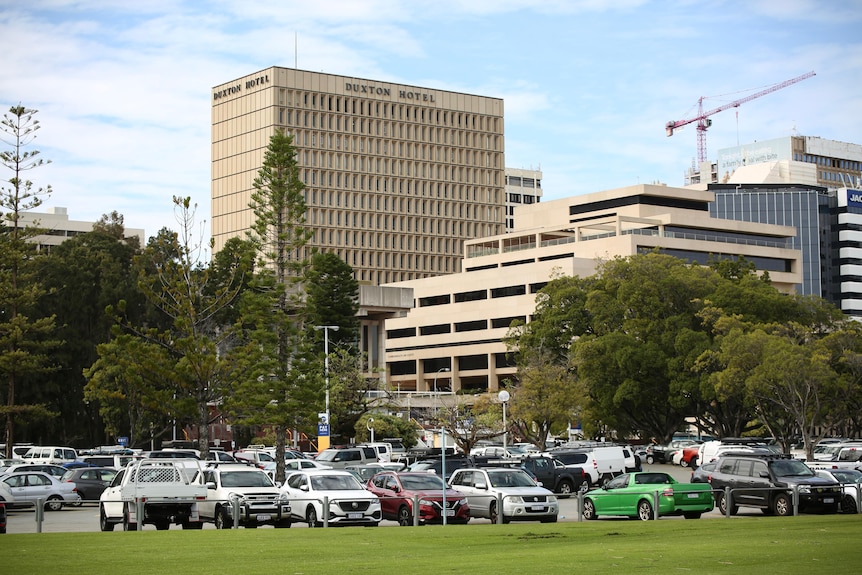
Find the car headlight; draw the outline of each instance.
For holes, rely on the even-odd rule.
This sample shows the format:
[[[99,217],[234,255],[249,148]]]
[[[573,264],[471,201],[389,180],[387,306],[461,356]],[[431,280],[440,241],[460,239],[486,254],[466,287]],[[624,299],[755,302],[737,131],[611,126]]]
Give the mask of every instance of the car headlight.
[[[557,501],[557,497],[553,495],[551,495],[547,497],[547,502],[550,503],[556,503]]]
[[[810,485],[803,485],[799,486],[799,493],[803,493],[807,494],[811,493],[811,489]]]
[[[232,503],[235,501],[240,501],[238,502],[242,503],[246,500],[245,499],[244,495],[238,493],[232,492],[228,494],[228,500]]]
[[[289,502],[289,498],[287,494],[283,492],[280,492],[277,499],[279,503],[287,503]]]
[[[457,503],[457,505],[462,506],[464,506],[468,504],[468,502],[467,498],[462,498],[464,499],[460,499]]]
[[[511,503],[516,504],[520,504],[524,503],[523,498],[520,496],[511,496],[503,498]]]
[[[420,499],[419,502],[420,505],[431,506],[435,505],[434,504],[434,502],[430,500]]]

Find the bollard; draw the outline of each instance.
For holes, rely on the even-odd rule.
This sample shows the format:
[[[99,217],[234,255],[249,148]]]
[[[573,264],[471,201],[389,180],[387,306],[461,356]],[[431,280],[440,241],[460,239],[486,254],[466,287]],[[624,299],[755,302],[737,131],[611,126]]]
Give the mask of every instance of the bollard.
[[[329,526],[330,504],[329,497],[324,495],[323,502],[323,525],[325,529]]]
[[[143,531],[144,525],[143,521],[145,512],[145,501],[142,497],[136,500],[136,530]]]
[[[657,489],[653,493],[653,507],[652,512],[654,520],[658,520],[659,516],[660,493]]]
[[[862,503],[862,484],[855,484],[856,492],[856,506],[857,514],[862,514],[862,505],[859,504]]]
[[[731,489],[728,485],[725,489],[724,497],[725,503],[725,517],[729,519],[731,515],[730,511],[732,506],[732,498]]]
[[[240,500],[238,497],[234,497],[231,502],[231,506],[233,517],[233,529],[239,529],[240,511]]]
[[[793,516],[798,516],[799,498],[799,485],[794,485],[793,487],[792,496]]]
[[[576,509],[577,515],[577,521],[581,523],[584,519],[583,515],[584,509],[584,496],[585,492],[583,489],[579,489],[577,495],[577,505]]]
[[[420,523],[420,509],[419,496],[418,494],[414,494],[412,502],[413,506],[413,526],[418,527]],[[445,507],[442,511],[445,515]]]
[[[497,501],[497,509],[498,511],[496,524],[503,524],[504,515],[503,498],[502,493],[497,493],[496,497]]]
[[[36,529],[36,533],[42,533],[42,526],[44,519],[44,507],[45,501],[41,498],[37,498],[36,501],[35,513]]]

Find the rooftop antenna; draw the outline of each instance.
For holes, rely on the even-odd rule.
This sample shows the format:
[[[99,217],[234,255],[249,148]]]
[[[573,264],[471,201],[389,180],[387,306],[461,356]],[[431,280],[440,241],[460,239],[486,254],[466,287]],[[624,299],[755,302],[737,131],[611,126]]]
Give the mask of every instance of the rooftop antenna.
[[[298,69],[298,34],[295,30],[295,69]]]

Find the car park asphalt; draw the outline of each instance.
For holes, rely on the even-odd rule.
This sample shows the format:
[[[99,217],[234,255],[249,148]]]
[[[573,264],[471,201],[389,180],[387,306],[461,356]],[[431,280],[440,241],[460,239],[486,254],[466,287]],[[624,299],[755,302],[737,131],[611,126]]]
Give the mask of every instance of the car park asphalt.
[[[99,532],[99,515],[97,502],[83,503],[80,507],[65,507],[59,511],[53,512],[45,511],[41,531],[45,533],[56,532]],[[8,509],[7,533],[37,533],[34,509]],[[691,469],[667,464],[643,465],[644,471],[661,471],[669,474],[680,482],[690,482]],[[560,512],[558,522],[578,522],[577,497],[572,497],[567,499],[559,499]],[[753,515],[763,515],[758,509],[740,509],[738,516]],[[468,525],[491,524],[487,518],[473,518]],[[703,515],[702,518],[723,518],[719,511],[716,509]],[[380,523],[380,527],[398,527],[398,522],[385,520]],[[294,523],[292,528],[307,528],[305,523]],[[681,517],[663,517],[662,520],[685,520]],[[205,523],[203,529],[216,529],[212,523]],[[154,525],[145,525],[144,530],[155,530]],[[618,518],[608,518],[607,521],[626,520]],[[179,529],[179,526],[172,525],[170,529]],[[116,530],[121,530],[123,526],[117,525]],[[271,528],[266,525],[259,528]]]

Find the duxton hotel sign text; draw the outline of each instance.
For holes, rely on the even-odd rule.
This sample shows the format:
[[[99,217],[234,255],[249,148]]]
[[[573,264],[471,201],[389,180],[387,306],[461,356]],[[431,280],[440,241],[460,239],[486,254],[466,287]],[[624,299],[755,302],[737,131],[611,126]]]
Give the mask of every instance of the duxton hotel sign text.
[[[240,82],[234,85],[217,90],[213,92],[213,99],[217,100],[222,98],[239,94],[244,86],[247,90],[270,82],[269,75],[268,74],[247,80],[244,83]]]
[[[391,96],[391,89],[378,86],[354,83],[345,83],[345,91],[385,96]],[[413,92],[405,90],[398,90],[398,97],[404,99],[429,102],[436,102],[434,94],[418,92]]]

